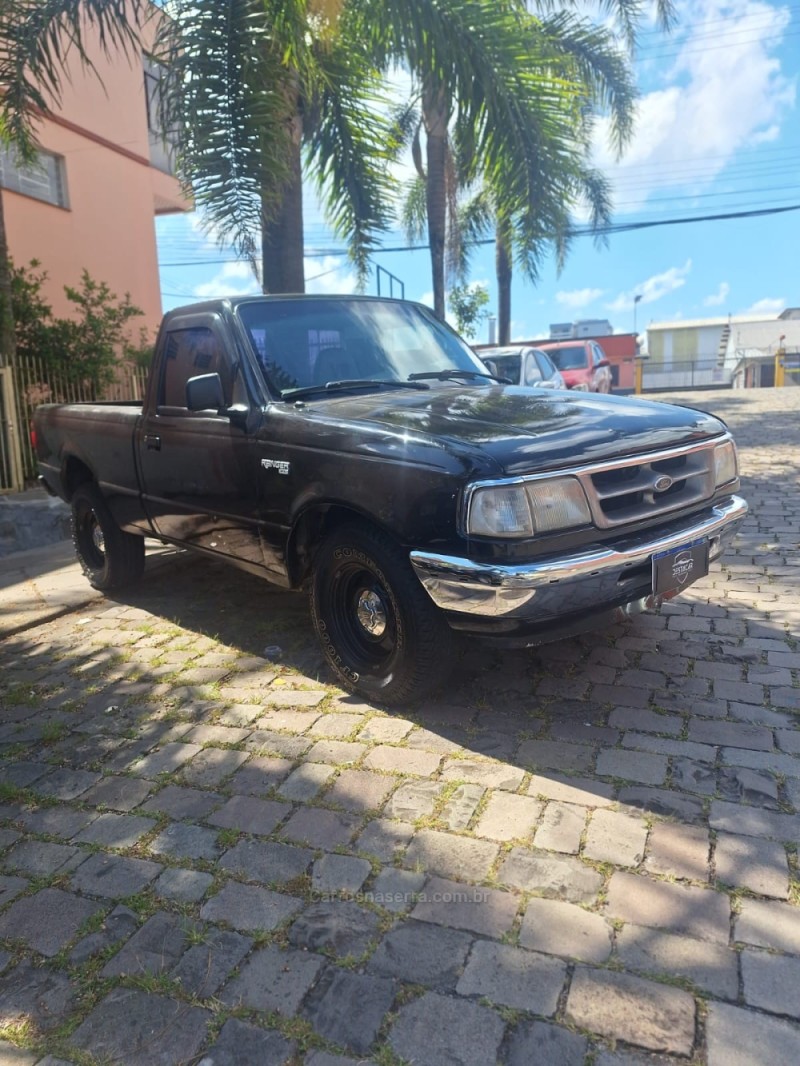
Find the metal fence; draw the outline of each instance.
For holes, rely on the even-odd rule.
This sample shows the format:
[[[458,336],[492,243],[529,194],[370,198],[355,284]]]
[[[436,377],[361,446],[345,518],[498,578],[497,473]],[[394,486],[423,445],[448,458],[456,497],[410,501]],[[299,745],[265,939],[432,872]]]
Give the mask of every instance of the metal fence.
[[[650,391],[729,387],[732,383],[732,370],[720,364],[717,358],[674,361],[666,364],[661,362],[656,363],[644,362],[642,373],[642,386],[645,391]]]
[[[116,369],[114,381],[99,389],[90,382],[77,382],[47,367],[39,360],[31,359],[0,371],[1,396],[0,407],[0,492],[18,491],[37,477],[36,459],[30,439],[30,428],[36,406],[47,403],[91,402],[100,400],[141,402],[144,394],[147,370],[121,363]]]

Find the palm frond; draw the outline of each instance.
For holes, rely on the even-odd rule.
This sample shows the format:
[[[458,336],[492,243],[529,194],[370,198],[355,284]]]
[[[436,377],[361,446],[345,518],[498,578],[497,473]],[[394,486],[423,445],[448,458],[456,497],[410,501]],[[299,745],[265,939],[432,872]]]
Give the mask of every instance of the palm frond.
[[[415,243],[424,239],[427,232],[427,217],[426,186],[424,177],[418,175],[405,183],[400,201],[400,221],[407,240],[411,243]]]

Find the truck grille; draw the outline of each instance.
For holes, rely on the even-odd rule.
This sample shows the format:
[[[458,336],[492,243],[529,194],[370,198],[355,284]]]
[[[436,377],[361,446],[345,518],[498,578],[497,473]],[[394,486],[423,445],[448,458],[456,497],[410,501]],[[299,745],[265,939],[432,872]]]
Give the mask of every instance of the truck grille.
[[[578,474],[587,495],[595,524],[601,528],[611,528],[644,520],[694,505],[712,497],[715,489],[714,448],[718,440],[699,446],[671,450],[627,460],[620,460],[582,470]]]

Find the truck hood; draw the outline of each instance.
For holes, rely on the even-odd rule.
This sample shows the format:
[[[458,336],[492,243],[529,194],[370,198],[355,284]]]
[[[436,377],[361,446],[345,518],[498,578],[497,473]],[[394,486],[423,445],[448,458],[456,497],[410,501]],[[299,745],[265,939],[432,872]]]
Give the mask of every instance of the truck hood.
[[[724,423],[705,412],[633,398],[514,387],[448,385],[417,392],[388,391],[330,399],[308,405],[320,416],[331,418],[429,437],[461,449],[465,444],[488,455],[506,475],[513,476],[644,452],[693,442],[725,433]]]

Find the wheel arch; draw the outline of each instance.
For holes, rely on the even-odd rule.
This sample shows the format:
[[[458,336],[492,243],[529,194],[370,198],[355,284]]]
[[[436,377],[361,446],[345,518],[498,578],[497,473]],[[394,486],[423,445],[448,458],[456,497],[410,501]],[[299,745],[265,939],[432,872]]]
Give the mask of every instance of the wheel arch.
[[[61,477],[65,501],[70,502],[77,488],[84,483],[96,481],[94,473],[84,461],[73,455],[69,455],[63,460]]]
[[[352,523],[379,530],[398,544],[397,534],[367,513],[351,506],[334,502],[316,501],[297,515],[289,536],[286,555],[290,584],[295,588],[302,586],[310,575],[316,549],[323,539],[339,526]]]

